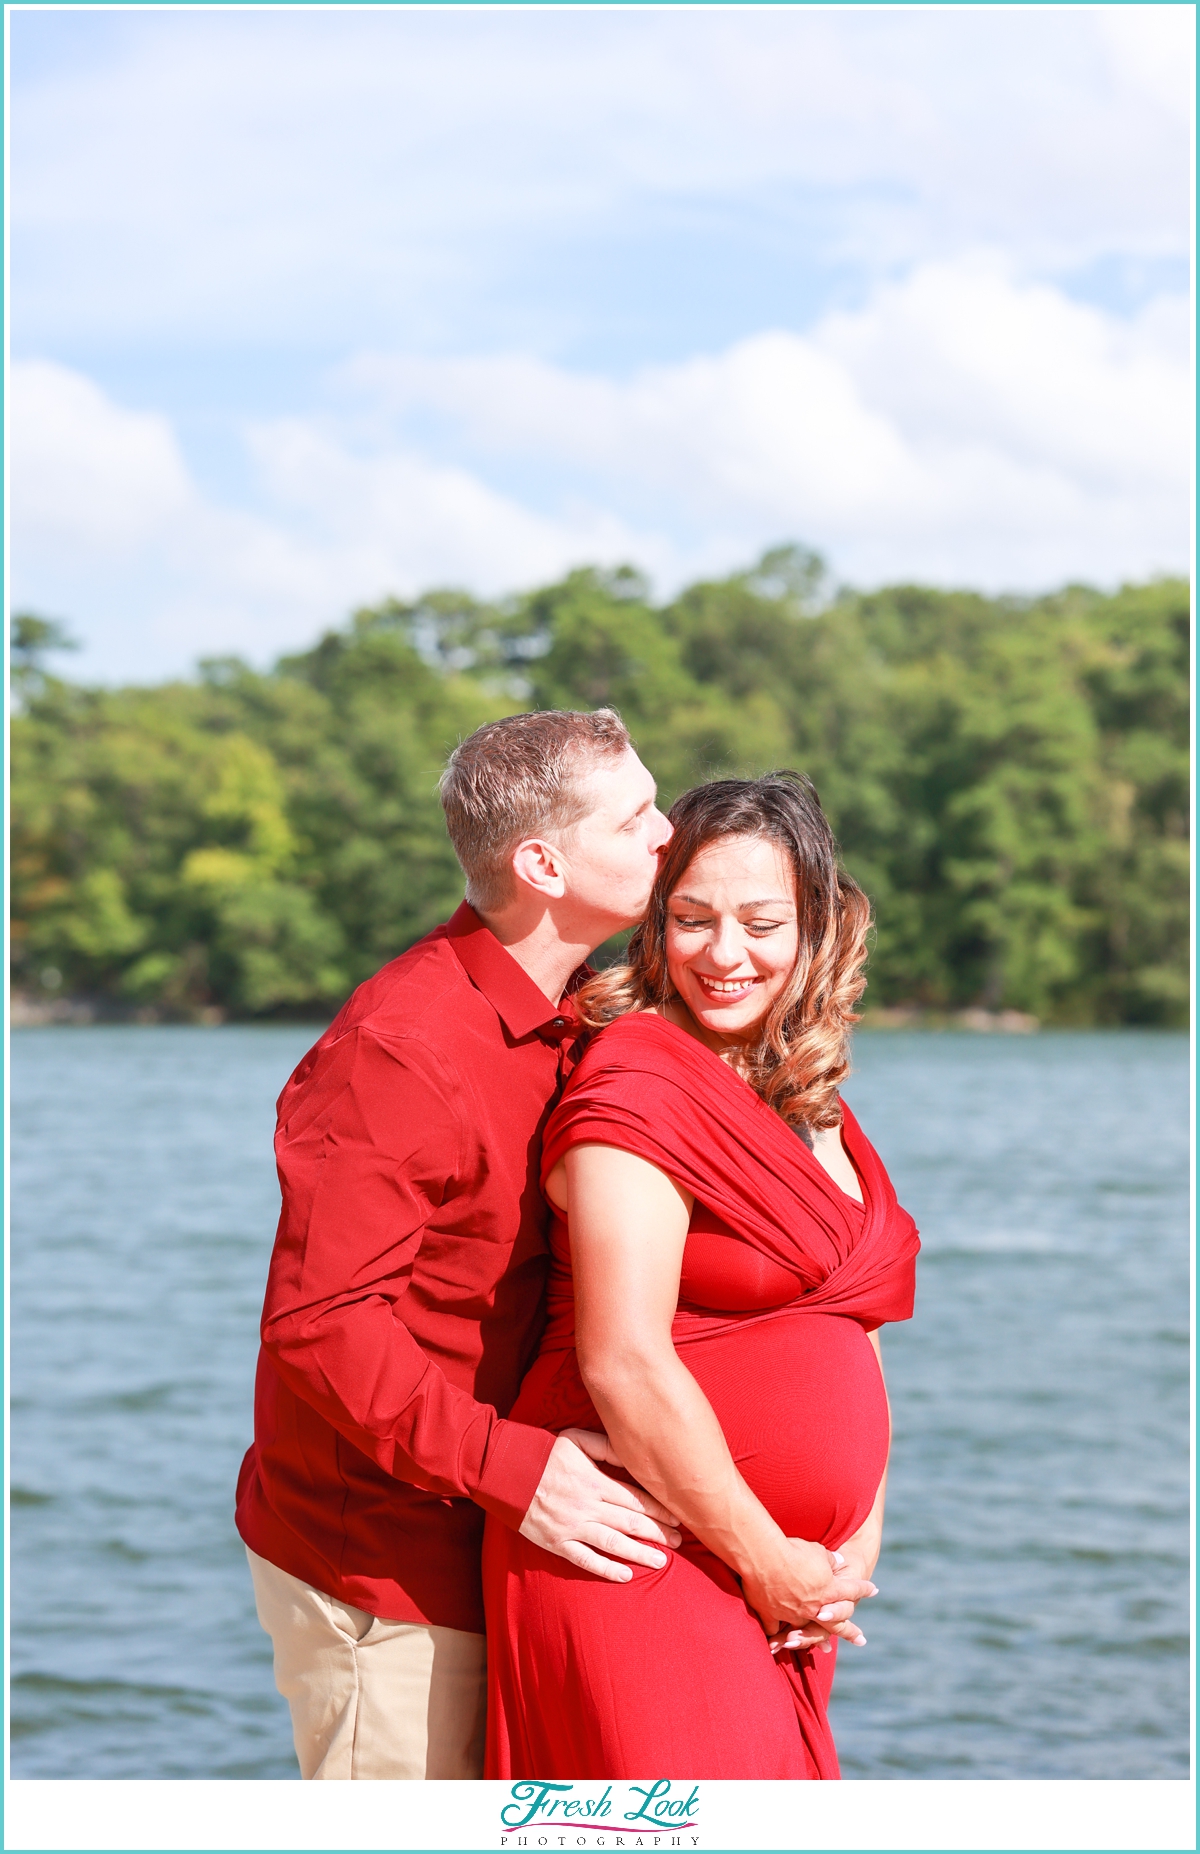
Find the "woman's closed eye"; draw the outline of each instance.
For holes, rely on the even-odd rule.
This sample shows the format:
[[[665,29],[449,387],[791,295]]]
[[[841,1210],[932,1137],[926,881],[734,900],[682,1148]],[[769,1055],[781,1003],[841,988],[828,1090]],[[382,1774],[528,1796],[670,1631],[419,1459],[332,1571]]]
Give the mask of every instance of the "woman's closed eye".
[[[791,923],[762,919],[742,923],[746,930],[758,937],[766,937]],[[714,926],[714,917],[690,917],[674,916],[673,921],[675,926],[682,931],[702,931]]]

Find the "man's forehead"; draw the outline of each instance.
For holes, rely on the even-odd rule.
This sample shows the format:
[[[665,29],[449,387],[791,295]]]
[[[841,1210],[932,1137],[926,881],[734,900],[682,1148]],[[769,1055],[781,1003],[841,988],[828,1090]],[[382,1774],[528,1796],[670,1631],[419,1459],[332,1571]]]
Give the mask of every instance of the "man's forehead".
[[[656,795],[656,782],[632,748],[627,748],[618,756],[606,756],[589,766],[581,781],[583,792],[590,801],[590,810],[596,812],[636,809]]]

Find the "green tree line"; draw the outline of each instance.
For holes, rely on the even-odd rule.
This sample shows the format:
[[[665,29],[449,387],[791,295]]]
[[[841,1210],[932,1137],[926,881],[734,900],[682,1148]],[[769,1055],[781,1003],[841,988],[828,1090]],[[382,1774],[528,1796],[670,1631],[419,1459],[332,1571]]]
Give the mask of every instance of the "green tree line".
[[[357,983],[447,915],[461,898],[461,880],[442,825],[435,784],[448,749],[481,722],[519,709],[610,704],[621,710],[666,799],[710,776],[795,766],[813,776],[853,873],[873,898],[877,923],[867,998],[874,1006],[1015,1009],[1054,1023],[1187,1022],[1189,598],[1185,582],[1166,578],[1105,594],[1081,585],[1030,599],[904,586],[828,593],[820,559],[800,548],[779,548],[745,573],[695,585],[657,606],[636,571],[579,569],[557,584],[492,605],[451,590],[360,611],[309,649],[259,673],[235,657],[204,662],[193,680],[112,689],[80,686],[48,668],[68,640],[54,624],[26,613],[13,620],[12,804],[13,983],[31,995],[84,994],[183,1018],[216,1008],[237,1016],[332,1012]]]

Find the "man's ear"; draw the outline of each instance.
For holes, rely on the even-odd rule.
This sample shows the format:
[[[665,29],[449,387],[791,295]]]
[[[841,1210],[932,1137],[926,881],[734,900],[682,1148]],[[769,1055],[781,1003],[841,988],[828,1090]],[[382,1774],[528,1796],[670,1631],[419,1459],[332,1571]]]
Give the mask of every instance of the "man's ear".
[[[513,854],[512,863],[513,872],[519,886],[546,899],[562,899],[566,888],[566,865],[561,849],[548,841],[534,838],[525,840],[518,845]]]

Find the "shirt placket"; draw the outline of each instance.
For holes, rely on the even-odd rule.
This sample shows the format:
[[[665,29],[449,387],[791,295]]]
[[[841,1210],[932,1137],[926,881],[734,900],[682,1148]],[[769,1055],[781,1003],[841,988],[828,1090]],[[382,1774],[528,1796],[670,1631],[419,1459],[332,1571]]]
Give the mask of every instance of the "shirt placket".
[[[575,1014],[557,1016],[546,1025],[543,1034],[556,1048],[556,1080],[553,1100],[557,1102],[570,1076],[582,1055],[585,1039],[584,1031]]]

